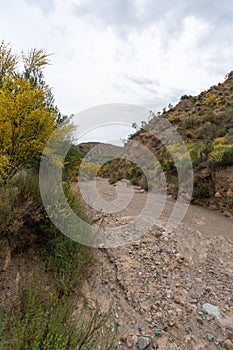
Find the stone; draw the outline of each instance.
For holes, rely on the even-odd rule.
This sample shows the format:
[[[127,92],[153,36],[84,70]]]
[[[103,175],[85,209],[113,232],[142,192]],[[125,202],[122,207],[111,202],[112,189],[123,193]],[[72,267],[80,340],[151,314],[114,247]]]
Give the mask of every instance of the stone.
[[[138,329],[141,334],[145,334],[145,330],[143,326],[141,324],[140,326],[139,324]]]
[[[120,339],[122,342],[126,342],[127,338],[127,332],[126,331],[122,333],[120,337]]]
[[[190,290],[189,291],[189,292],[192,298],[194,299],[198,299],[199,297],[194,291]]]
[[[212,334],[207,334],[207,338],[208,342],[213,342],[214,340],[214,335]]]
[[[161,238],[165,240],[166,242],[168,240],[169,236],[168,232],[164,231],[162,234]]]
[[[183,304],[183,302],[181,298],[182,297],[176,296],[174,296],[173,301],[177,304]]]
[[[203,319],[201,317],[197,317],[196,319],[198,323],[199,322],[200,324],[204,324]]]
[[[136,345],[138,341],[138,336],[137,335],[133,335],[132,338],[132,339],[134,343],[134,345]]]
[[[231,350],[233,350],[233,344],[230,339],[227,339],[224,344],[225,348]]]
[[[138,344],[139,350],[143,350],[147,348],[151,343],[151,339],[149,337],[145,337],[141,336],[138,339]]]
[[[218,192],[215,193],[215,198],[222,198],[221,194]]]
[[[212,316],[215,316],[219,321],[221,317],[220,315],[220,312],[218,307],[208,303],[207,303],[203,305],[202,306],[202,310]]]
[[[133,340],[132,336],[128,336],[126,340],[126,343],[128,348],[132,348],[135,344],[134,340]]]
[[[222,319],[219,321],[222,326],[223,327],[228,330],[233,331],[233,319],[231,318],[227,319]]]
[[[162,232],[160,231],[156,231],[155,233],[155,237],[158,238],[162,236]]]
[[[152,323],[152,318],[148,317],[145,318],[145,319],[147,323],[150,323],[148,324]]]
[[[230,189],[228,189],[227,193],[227,197],[233,197],[233,191]]]
[[[187,313],[192,313],[193,309],[192,305],[191,304],[187,302],[186,304],[185,302],[185,309]]]
[[[158,342],[157,344],[157,339],[156,338],[152,338],[151,342],[153,349],[158,349],[159,347]]]
[[[164,331],[160,328],[158,327],[154,329],[154,334],[157,336],[161,336],[163,332]]]
[[[193,350],[209,350],[211,349],[208,343],[206,343],[203,339],[199,339],[195,344],[193,348]]]

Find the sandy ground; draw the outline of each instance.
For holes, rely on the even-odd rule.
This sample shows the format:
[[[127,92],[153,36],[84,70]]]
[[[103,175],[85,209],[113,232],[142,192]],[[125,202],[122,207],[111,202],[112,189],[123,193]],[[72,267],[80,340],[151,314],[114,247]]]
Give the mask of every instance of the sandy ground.
[[[150,210],[145,211],[145,228],[141,220],[136,228],[137,234],[127,231],[132,240],[118,247],[96,249],[98,261],[83,287],[83,293],[91,306],[97,301],[105,312],[111,304],[113,312],[113,316],[117,324],[118,334],[116,342],[116,349],[188,349],[198,350],[205,349],[233,349],[233,330],[230,326],[224,328],[214,315],[204,312],[202,306],[207,303],[218,307],[221,319],[232,319],[233,315],[233,222],[232,218],[196,205],[190,205],[184,218],[177,228],[171,233],[166,232],[167,223],[175,204],[171,198],[167,198],[166,205],[161,215],[155,221],[153,215],[158,215],[158,202],[163,198],[158,195],[150,204]],[[107,231],[117,227],[117,232],[125,232],[125,225],[132,230],[131,223],[139,216],[148,200],[147,194],[139,189],[125,184],[114,186],[110,185],[106,179],[100,179],[96,182],[98,195],[93,190],[93,182],[84,181],[81,186],[90,203],[103,210],[91,210],[96,226]],[[123,208],[127,200],[132,197],[125,209],[114,213],[106,213],[106,208],[113,211],[117,208]]]

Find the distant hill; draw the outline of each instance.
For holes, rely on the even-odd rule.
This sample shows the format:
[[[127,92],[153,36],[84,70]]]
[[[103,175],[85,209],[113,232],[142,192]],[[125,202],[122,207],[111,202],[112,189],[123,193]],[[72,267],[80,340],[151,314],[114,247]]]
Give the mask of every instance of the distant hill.
[[[75,146],[78,151],[79,151],[82,156],[85,156],[91,149],[99,144],[99,142],[84,142],[86,143],[81,143]]]
[[[77,151],[81,154],[84,159],[84,156],[86,160],[91,162],[103,164],[105,162],[112,159],[112,155],[114,158],[116,154],[116,152],[120,155],[122,151],[122,147],[110,144],[98,142],[84,142],[86,143],[81,143],[75,146]]]

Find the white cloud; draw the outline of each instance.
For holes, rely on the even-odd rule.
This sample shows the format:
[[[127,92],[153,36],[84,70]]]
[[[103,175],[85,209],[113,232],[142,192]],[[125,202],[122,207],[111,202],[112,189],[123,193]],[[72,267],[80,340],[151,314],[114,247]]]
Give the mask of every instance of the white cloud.
[[[225,74],[231,70],[233,49],[229,44],[233,27],[228,15],[226,22],[222,21],[223,15],[217,2],[213,3],[208,20],[206,6],[202,9],[199,1],[190,2],[189,8],[179,1],[175,1],[173,6],[165,1],[161,5],[150,0],[122,1],[115,0],[111,2],[103,0],[93,2],[89,0],[57,1],[22,1],[10,0],[1,5],[0,21],[1,21],[1,37],[10,42],[19,53],[21,49],[27,50],[33,47],[42,47],[55,54],[51,57],[52,65],[46,69],[46,77],[54,92],[57,104],[63,113],[70,114],[97,105],[115,102],[135,104],[158,110],[169,103],[178,100],[182,93],[196,93],[223,79]],[[220,3],[224,5],[229,4],[229,0],[225,0]],[[188,15],[183,15],[185,7]],[[227,27],[227,34],[223,31]]]

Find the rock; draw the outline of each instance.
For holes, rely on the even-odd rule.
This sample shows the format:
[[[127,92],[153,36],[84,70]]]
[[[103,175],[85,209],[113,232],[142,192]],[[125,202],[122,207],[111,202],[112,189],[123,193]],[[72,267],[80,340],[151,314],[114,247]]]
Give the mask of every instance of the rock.
[[[227,197],[233,197],[233,191],[230,189],[228,189],[227,193]]]
[[[220,321],[219,321],[222,326],[223,327],[228,330],[233,331],[233,319],[231,318],[227,319],[220,319]]]
[[[182,301],[181,297],[177,296],[174,296],[173,301],[177,304],[183,304],[183,299]]]
[[[197,312],[199,313],[203,313],[206,311],[204,311],[202,306],[198,305],[200,306],[197,306]]]
[[[225,348],[231,350],[233,349],[233,344],[230,339],[227,339],[224,344]]]
[[[128,336],[126,340],[127,347],[130,348],[131,348],[135,345],[136,345],[132,337],[130,336]]]
[[[201,340],[198,340],[195,344],[193,348],[193,350],[209,350],[211,349],[208,343],[207,344],[204,340],[200,339]]]
[[[214,335],[212,334],[207,334],[207,339],[209,342],[213,342],[214,340]]]
[[[154,337],[151,341],[152,346],[154,349],[158,349],[159,347],[158,342],[157,344],[157,339],[155,338]]]
[[[202,310],[210,315],[215,316],[219,321],[221,317],[220,315],[220,312],[218,307],[208,303],[207,303],[203,305],[202,306]]]
[[[198,299],[199,297],[194,291],[190,290],[189,291],[189,292],[192,298],[194,299]]]
[[[139,324],[138,329],[140,333],[141,334],[145,334],[145,330],[143,326],[141,324],[140,326]]]
[[[192,305],[191,304],[187,302],[186,304],[185,302],[185,309],[187,313],[192,313],[193,309]]]
[[[141,190],[143,188],[140,186],[135,185],[132,187],[136,190]]]
[[[151,343],[151,339],[148,337],[142,337],[141,335],[138,339],[138,344],[139,350],[143,350],[147,348]]]
[[[169,235],[168,232],[164,231],[162,234],[161,238],[165,240],[168,240]]]
[[[138,337],[135,335],[133,335],[132,338],[134,342],[135,346],[136,345],[138,341]]]
[[[135,193],[144,193],[145,191],[145,189],[140,189],[142,190],[135,190]]]
[[[197,317],[196,319],[198,323],[199,322],[200,324],[204,324],[203,319],[201,317]]]
[[[120,337],[120,339],[122,342],[126,342],[127,338],[127,332],[126,331],[122,333]]]
[[[152,318],[146,317],[145,319],[147,323],[152,323]]]
[[[161,336],[163,332],[164,331],[160,328],[158,327],[154,329],[154,334],[157,336]]]
[[[221,194],[218,192],[215,193],[215,198],[222,198]]]
[[[160,231],[156,231],[155,233],[155,237],[158,238],[162,236],[162,232]]]

